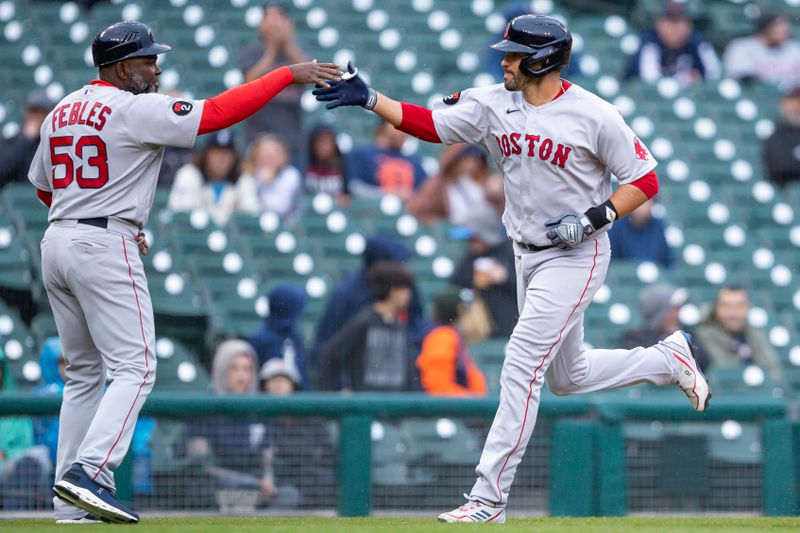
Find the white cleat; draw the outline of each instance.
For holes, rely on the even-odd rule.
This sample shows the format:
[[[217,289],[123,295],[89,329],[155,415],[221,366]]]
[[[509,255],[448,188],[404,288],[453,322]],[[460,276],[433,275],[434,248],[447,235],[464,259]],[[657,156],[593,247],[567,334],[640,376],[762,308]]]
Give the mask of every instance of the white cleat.
[[[682,330],[678,330],[659,342],[668,349],[679,368],[677,383],[689,399],[696,411],[701,412],[707,409],[712,395],[707,380],[699,368],[694,357],[694,352],[690,335]]]
[[[459,522],[470,523],[488,522],[499,523],[504,523],[506,518],[505,513],[505,507],[488,505],[476,500],[472,499],[466,494],[463,496],[469,500],[465,504],[450,512],[440,514],[438,517],[439,522],[455,523]]]
[[[91,514],[88,514],[80,518],[66,519],[62,519],[56,520],[56,524],[60,525],[71,524],[85,525],[86,524],[96,524],[103,523],[103,520]]]

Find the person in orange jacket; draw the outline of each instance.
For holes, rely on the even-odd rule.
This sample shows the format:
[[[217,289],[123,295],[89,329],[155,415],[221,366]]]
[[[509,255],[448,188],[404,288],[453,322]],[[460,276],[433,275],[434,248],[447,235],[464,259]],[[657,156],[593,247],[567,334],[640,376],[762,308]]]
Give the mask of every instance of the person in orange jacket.
[[[455,287],[448,287],[434,299],[434,318],[440,325],[427,334],[423,340],[422,349],[416,363],[419,370],[423,390],[429,394],[440,396],[486,396],[488,391],[484,375],[470,357],[468,344],[458,329],[459,317],[467,310],[467,303],[462,296],[463,291]]]

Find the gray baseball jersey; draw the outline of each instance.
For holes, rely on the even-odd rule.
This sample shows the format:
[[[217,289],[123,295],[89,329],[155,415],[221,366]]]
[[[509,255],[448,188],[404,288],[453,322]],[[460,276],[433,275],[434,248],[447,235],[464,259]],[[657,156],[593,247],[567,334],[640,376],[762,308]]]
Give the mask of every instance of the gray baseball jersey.
[[[434,108],[433,119],[439,138],[446,143],[464,142],[481,145],[488,150],[504,177],[506,205],[503,221],[512,240],[541,246],[548,245],[544,223],[548,219],[564,213],[579,213],[606,200],[611,193],[609,170],[623,183],[628,183],[641,177],[656,167],[656,161],[624,121],[618,110],[612,105],[578,86],[564,81],[565,92],[551,102],[538,106],[527,103],[519,91],[507,91],[502,84],[466,90],[446,98]]]
[[[156,367],[154,318],[146,278],[135,237],[149,216],[165,145],[191,148],[197,135],[204,102],[181,100],[158,94],[135,94],[97,80],[66,96],[47,117],[41,129],[41,140],[27,177],[40,190],[53,192],[48,227],[41,244],[43,281],[53,311],[67,364],[57,452],[56,481],[76,462],[96,481],[111,490],[115,489],[113,473],[127,453],[140,409],[154,385]],[[80,518],[85,512],[54,497],[55,519]],[[97,227],[83,219],[106,219]],[[107,371],[114,381],[105,389]]]
[[[581,393],[625,386],[646,381],[660,386],[675,383],[677,371],[671,357],[662,346],[640,347],[632,350],[584,349],[583,313],[604,281],[610,258],[609,238],[602,230],[573,251],[551,248],[531,253],[515,245],[519,319],[508,342],[500,382],[500,405],[484,446],[471,497],[492,505],[505,505],[514,477],[536,423],[541,388],[546,377],[552,391],[558,394]],[[611,194],[610,171],[623,183],[629,183],[649,173],[657,163],[626,124],[615,107],[578,86],[562,81],[562,92],[553,101],[535,107],[525,101],[521,92],[510,92],[501,85],[466,90],[450,96],[432,112],[438,137],[446,143],[463,142],[484,145],[504,175],[506,209],[503,218],[509,236],[516,241],[545,247],[551,244],[546,235],[545,220],[559,215],[580,213],[605,201]]]
[[[71,219],[114,216],[141,227],[146,222],[151,208],[165,146],[191,148],[196,138],[204,101],[183,100],[156,93],[135,95],[102,82],[93,82],[66,96],[45,119],[41,129],[41,140],[29,172],[29,179],[37,188],[54,193],[48,220]]]

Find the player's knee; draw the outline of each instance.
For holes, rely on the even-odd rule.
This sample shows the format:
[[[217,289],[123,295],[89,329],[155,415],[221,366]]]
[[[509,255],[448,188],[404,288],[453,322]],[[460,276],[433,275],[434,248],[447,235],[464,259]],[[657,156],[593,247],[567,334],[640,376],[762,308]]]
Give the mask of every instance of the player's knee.
[[[563,396],[575,393],[576,387],[567,377],[560,374],[548,374],[546,381],[549,391],[558,396]]]

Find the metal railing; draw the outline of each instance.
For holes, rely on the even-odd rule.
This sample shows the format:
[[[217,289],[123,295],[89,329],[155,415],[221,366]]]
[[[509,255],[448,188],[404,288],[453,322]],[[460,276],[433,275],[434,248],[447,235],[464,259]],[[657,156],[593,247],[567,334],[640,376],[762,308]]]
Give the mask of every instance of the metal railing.
[[[742,494],[750,498],[755,490],[760,495],[748,510],[770,515],[795,515],[798,510],[798,455],[800,432],[787,417],[787,402],[782,399],[736,395],[714,397],[713,408],[702,414],[691,411],[684,397],[665,393],[633,400],[618,393],[562,397],[544,394],[540,408],[539,425],[522,465],[535,463],[543,472],[518,481],[524,487],[511,495],[539,512],[563,516],[614,516],[642,510],[630,491],[662,489],[658,487],[641,488],[648,484],[646,472],[636,470],[645,461],[652,474],[654,466],[643,449],[641,437],[631,433],[636,424],[703,428],[730,420],[758,429],[757,466],[728,464],[715,475],[718,483],[744,476],[756,477]],[[424,450],[415,455],[417,472],[423,473],[414,489],[423,501],[436,491],[435,483],[454,485],[468,481],[483,439],[497,407],[497,399],[433,398],[417,394],[387,395],[359,394],[345,395],[312,393],[279,398],[263,396],[245,397],[225,397],[154,394],[146,403],[142,416],[183,422],[217,416],[232,420],[323,419],[335,422],[332,434],[336,439],[330,453],[336,472],[329,498],[342,516],[368,516],[376,500],[380,509],[386,508],[380,494],[380,483],[390,482],[395,474],[376,458],[383,429],[417,420],[455,420],[463,423],[476,442],[457,469],[451,465],[438,474]],[[0,416],[57,416],[61,399],[4,394],[0,399]],[[131,501],[134,490],[133,462],[129,456],[116,472],[118,496]],[[679,501],[667,510],[690,511],[719,510],[712,501],[702,508],[686,506]],[[660,468],[670,465],[680,471],[681,456],[660,461]],[[405,444],[415,447],[418,438],[404,426]],[[457,488],[463,491],[470,486],[446,486],[454,491],[453,504],[458,502]],[[712,469],[697,470],[698,477],[716,472]],[[741,510],[735,503],[721,509],[730,511]],[[663,438],[656,433],[658,449],[664,448]],[[451,422],[442,431],[456,433]],[[447,439],[439,441],[447,456]],[[302,456],[293,464],[303,464]]]

